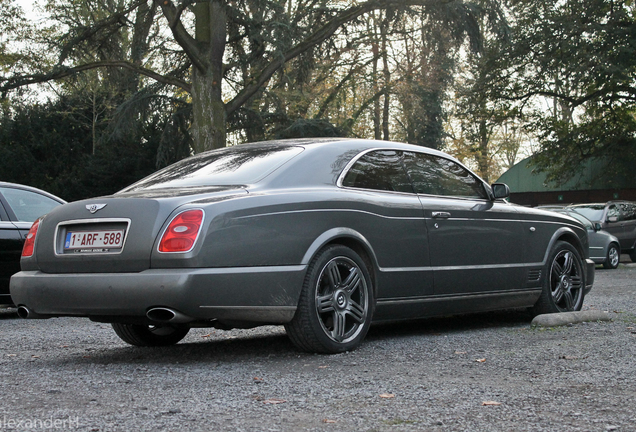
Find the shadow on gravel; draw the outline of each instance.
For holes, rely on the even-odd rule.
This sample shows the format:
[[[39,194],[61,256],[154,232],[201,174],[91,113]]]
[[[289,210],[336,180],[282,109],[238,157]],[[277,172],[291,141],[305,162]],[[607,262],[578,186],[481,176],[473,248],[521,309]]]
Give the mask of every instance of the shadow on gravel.
[[[324,356],[300,352],[291,343],[280,327],[267,327],[258,335],[245,334],[233,337],[230,332],[214,332],[210,337],[196,336],[202,338],[201,342],[191,340],[173,346],[148,348],[136,347],[123,347],[103,348],[87,351],[80,359],[75,352],[72,356],[73,362],[99,364],[173,364],[190,365],[200,363],[213,366],[228,363],[282,359],[288,360],[301,358],[305,361],[312,357],[321,362]],[[506,328],[525,326],[529,324],[530,318],[527,314],[517,311],[504,311],[449,317],[373,325],[367,337],[367,342],[389,340],[397,338],[450,334],[454,332],[477,331],[481,329]],[[62,360],[55,360],[67,364],[70,356]]]
[[[403,336],[432,335],[446,334],[456,332],[472,331],[491,328],[505,328],[523,326],[528,326],[532,319],[528,312],[517,310],[511,310],[507,311],[501,311],[436,318],[378,324],[373,326],[367,336],[366,340],[380,340]]]

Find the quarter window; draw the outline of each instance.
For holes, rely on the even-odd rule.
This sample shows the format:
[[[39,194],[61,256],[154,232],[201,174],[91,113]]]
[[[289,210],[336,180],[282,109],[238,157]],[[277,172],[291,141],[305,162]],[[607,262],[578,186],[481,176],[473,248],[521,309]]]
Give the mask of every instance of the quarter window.
[[[367,189],[413,193],[413,188],[404,168],[402,161],[402,151],[384,150],[368,152],[360,158],[351,168],[344,178],[343,182],[343,186]]]
[[[409,175],[412,180],[416,193],[423,194],[461,197],[487,199],[487,195],[482,182],[460,165],[451,160],[437,156],[425,154],[405,152],[404,157],[405,166]]]

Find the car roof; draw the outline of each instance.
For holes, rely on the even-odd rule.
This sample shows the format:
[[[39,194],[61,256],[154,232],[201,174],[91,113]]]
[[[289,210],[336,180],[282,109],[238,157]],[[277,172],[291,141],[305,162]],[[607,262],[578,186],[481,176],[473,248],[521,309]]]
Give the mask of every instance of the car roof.
[[[0,187],[9,188],[19,189],[33,192],[41,194],[61,203],[62,204],[66,203],[66,201],[48,192],[31,186],[20,184],[0,181]]]

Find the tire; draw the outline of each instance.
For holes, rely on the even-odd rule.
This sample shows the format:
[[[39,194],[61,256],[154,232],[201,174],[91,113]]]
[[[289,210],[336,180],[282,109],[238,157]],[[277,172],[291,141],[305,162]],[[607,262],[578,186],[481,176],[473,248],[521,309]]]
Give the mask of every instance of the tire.
[[[538,300],[532,309],[533,315],[575,311],[579,311],[583,304],[586,281],[585,266],[577,249],[569,243],[559,240],[552,248],[544,270],[543,290]]]
[[[286,332],[295,346],[302,351],[321,353],[337,353],[355,349],[365,337],[370,326],[375,305],[372,281],[367,267],[361,257],[351,249],[340,245],[333,245],[325,248],[316,255],[310,264],[304,282],[296,314],[290,323],[285,325]]]
[[[615,269],[619,266],[620,260],[620,250],[618,244],[612,243],[608,246],[608,250],[605,262],[603,264],[604,269]]]
[[[636,263],[636,246],[630,253],[629,255],[632,262],[635,263]]]
[[[139,325],[131,324],[113,323],[112,326],[116,334],[126,343],[136,346],[148,347],[153,346],[163,346],[174,345],[183,339],[189,331],[189,328],[179,328],[167,325]]]

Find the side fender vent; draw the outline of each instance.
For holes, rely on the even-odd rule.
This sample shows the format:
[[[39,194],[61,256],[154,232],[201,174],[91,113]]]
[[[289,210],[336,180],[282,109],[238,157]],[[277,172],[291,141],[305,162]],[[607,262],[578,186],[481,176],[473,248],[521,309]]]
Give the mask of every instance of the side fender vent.
[[[541,269],[535,269],[533,270],[529,270],[528,272],[527,281],[530,282],[537,282],[541,279],[542,271]]]

